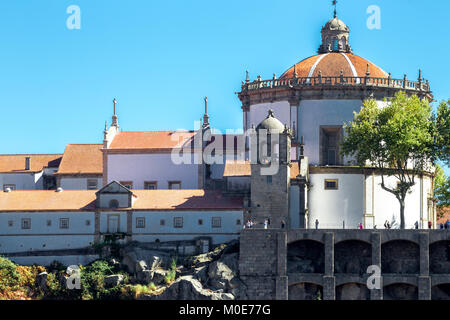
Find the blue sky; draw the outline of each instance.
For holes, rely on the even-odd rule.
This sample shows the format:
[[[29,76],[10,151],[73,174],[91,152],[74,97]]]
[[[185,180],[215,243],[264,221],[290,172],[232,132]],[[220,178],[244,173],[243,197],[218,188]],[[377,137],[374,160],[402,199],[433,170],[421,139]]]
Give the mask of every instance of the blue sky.
[[[38,0],[0,1],[0,106],[3,137],[0,141],[0,153],[62,153],[67,143],[101,143],[105,119],[111,121],[113,97],[118,100],[119,124],[123,130],[146,130],[193,129],[193,122],[202,116],[204,95],[208,97],[212,125],[221,130],[242,128],[241,104],[236,94],[248,68],[252,80],[259,74],[264,78],[271,78],[273,73],[279,75],[296,62],[315,54],[320,42],[320,28],[332,15],[331,0],[301,1],[230,0],[221,2],[197,0],[184,1]],[[450,99],[450,64],[446,61],[450,46],[448,28],[449,1],[392,0],[338,0],[338,15],[350,28],[350,43],[355,53],[373,62],[397,78],[402,78],[405,73],[412,79],[417,79],[419,67],[429,81],[436,100]],[[78,5],[81,10],[81,30],[69,30],[66,26],[68,5]],[[370,4],[381,8],[381,30],[369,30],[365,24],[369,16],[365,11]]]

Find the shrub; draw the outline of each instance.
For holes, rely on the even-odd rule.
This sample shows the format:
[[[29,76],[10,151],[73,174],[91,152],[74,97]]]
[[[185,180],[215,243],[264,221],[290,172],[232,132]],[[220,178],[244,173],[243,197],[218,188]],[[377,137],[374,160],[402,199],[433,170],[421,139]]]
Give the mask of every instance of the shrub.
[[[0,292],[8,290],[13,290],[17,289],[20,283],[20,274],[17,270],[17,265],[8,259],[4,258],[5,257],[0,257]]]

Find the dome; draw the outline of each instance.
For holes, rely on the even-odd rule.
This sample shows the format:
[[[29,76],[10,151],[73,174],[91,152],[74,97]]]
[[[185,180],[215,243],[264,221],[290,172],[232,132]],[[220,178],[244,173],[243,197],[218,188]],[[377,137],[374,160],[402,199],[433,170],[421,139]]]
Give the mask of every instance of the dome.
[[[341,20],[336,17],[327,22],[322,29],[323,30],[329,30],[344,31],[349,32],[349,29],[345,23]]]
[[[295,72],[297,73],[297,77],[317,77],[320,70],[323,77],[339,77],[342,71],[344,77],[365,77],[367,70],[367,64],[370,77],[381,78],[387,78],[388,74],[379,67],[367,60],[359,56],[350,53],[338,52],[329,52],[312,56],[301,61],[295,65]],[[281,78],[292,78],[294,75],[294,66],[293,66],[282,74]]]
[[[262,121],[256,128],[256,130],[263,129],[264,129],[271,133],[280,133],[284,131],[285,127],[279,120],[274,117],[274,114],[272,109],[268,110],[268,115],[265,120]]]

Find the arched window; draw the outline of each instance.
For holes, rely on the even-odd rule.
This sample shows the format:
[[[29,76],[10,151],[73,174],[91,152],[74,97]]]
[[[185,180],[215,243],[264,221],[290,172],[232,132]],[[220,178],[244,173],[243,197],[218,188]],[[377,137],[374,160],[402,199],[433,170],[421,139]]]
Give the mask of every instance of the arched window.
[[[118,200],[114,199],[112,199],[111,201],[110,199],[109,206],[111,208],[117,208],[119,207],[119,203]]]
[[[346,44],[345,46],[346,41],[345,37],[342,37],[340,40],[341,46],[344,51],[346,46]]]
[[[338,41],[335,37],[333,40],[333,50],[338,50]]]

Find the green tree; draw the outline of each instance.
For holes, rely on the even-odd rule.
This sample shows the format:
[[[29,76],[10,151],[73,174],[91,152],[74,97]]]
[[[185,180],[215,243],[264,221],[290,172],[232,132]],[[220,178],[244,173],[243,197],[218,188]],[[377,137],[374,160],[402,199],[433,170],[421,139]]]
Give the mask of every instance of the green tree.
[[[450,206],[450,178],[445,175],[444,171],[441,166],[438,163],[436,166],[434,191],[434,195],[437,200],[437,206],[440,207],[445,207]]]
[[[439,158],[449,166],[450,166],[450,99],[447,101],[442,101],[439,106],[437,110],[437,114],[435,117],[436,126],[435,131],[436,153],[438,158]]]
[[[432,109],[427,100],[421,99],[415,95],[409,96],[403,92],[399,92],[387,102],[385,107],[380,108],[375,100],[371,99],[363,101],[363,106],[359,113],[354,112],[354,120],[344,126],[346,134],[342,144],[342,154],[354,157],[356,164],[360,166],[369,166],[377,168],[381,175],[381,185],[382,189],[394,195],[400,204],[400,228],[405,229],[405,219],[404,215],[406,195],[410,192],[417,176],[426,171],[432,171],[432,165],[436,158],[440,156],[441,147],[435,139],[437,130],[436,120],[432,113]],[[393,176],[397,178],[398,182],[396,186],[390,187],[385,184],[385,176]]]

